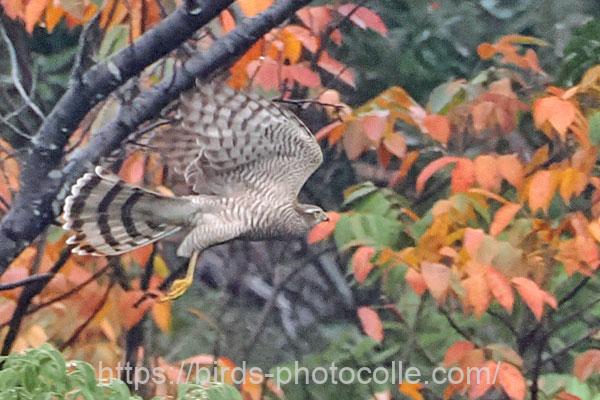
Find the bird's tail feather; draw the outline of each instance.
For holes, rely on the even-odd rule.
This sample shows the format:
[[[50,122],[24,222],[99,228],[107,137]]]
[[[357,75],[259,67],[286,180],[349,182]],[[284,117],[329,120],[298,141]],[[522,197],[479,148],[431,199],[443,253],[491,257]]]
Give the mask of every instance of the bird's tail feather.
[[[149,218],[147,213],[139,212],[147,205],[146,209],[162,205],[168,206],[174,199],[140,188],[128,184],[119,179],[116,175],[105,172],[101,167],[97,167],[95,173],[88,173],[81,177],[71,189],[71,194],[67,197],[64,208],[65,228],[73,230],[77,233],[68,239],[67,243],[77,245],[72,252],[80,254],[111,255],[121,254],[154,242],[179,230],[180,226],[164,222],[157,222],[156,218]]]

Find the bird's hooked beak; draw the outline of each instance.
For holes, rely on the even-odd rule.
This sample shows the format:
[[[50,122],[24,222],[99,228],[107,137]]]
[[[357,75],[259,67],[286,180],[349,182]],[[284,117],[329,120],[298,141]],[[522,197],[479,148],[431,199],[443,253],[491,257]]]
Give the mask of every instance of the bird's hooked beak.
[[[328,222],[330,220],[329,216],[325,213],[322,213],[321,218],[321,222]]]

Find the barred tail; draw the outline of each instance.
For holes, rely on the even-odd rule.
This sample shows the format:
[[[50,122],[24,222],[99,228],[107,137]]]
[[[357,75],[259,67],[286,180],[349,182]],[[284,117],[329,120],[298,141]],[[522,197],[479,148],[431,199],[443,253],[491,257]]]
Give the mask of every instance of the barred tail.
[[[95,173],[87,173],[76,182],[66,200],[64,208],[65,228],[77,232],[68,239],[66,243],[78,245],[72,252],[80,254],[117,255],[154,242],[181,229],[181,225],[160,217],[161,209],[167,209],[179,200],[171,198],[127,184],[114,175],[106,172],[100,167],[96,167]]]

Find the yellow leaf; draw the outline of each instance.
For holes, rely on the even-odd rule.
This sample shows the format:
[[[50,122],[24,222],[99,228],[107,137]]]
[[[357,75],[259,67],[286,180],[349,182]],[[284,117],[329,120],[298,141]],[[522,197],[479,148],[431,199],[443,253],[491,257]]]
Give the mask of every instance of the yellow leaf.
[[[164,278],[170,274],[170,271],[164,259],[159,255],[155,255],[153,261],[153,267],[154,271],[159,277]]]
[[[171,302],[158,302],[154,304],[151,311],[152,317],[156,324],[163,333],[169,333],[171,328]]]
[[[284,45],[283,52],[283,57],[284,61],[288,60],[290,64],[295,64],[299,60],[302,53],[302,44],[300,40],[296,36],[296,35],[287,29],[281,30],[280,38]]]

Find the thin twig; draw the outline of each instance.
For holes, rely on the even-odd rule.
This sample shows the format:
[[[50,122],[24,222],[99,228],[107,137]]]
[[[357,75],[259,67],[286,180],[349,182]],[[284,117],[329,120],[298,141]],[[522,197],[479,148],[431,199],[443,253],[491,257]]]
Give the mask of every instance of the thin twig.
[[[566,346],[560,350],[547,357],[541,361],[543,364],[554,361],[576,347],[583,342],[600,332],[600,327],[595,329],[590,329],[588,333],[579,339]]]
[[[103,296],[96,306],[93,310],[91,314],[74,332],[69,339],[60,346],[59,347],[60,351],[62,351],[73,344],[77,339],[82,332],[91,322],[101,310],[105,305],[109,295],[110,291],[114,285],[114,282],[111,282],[108,286]]]
[[[9,323],[9,328],[4,340],[0,355],[7,355],[10,351],[19,331],[32,299],[44,289],[52,277],[49,277],[45,280],[39,280],[31,284],[26,286],[19,297],[15,310]],[[68,246],[62,250],[58,259],[48,272],[49,274],[54,275],[62,268],[70,257],[73,246]]]
[[[16,51],[4,27],[5,26],[0,25],[0,33],[8,49],[11,66],[11,76],[15,87],[17,91],[25,103],[43,120],[45,120],[45,116],[39,108],[31,99],[23,87],[20,81],[19,73],[19,69]]]
[[[47,280],[53,276],[53,274],[47,273],[43,273],[30,276],[23,279],[0,285],[0,291],[4,291],[27,285],[41,280]]]

